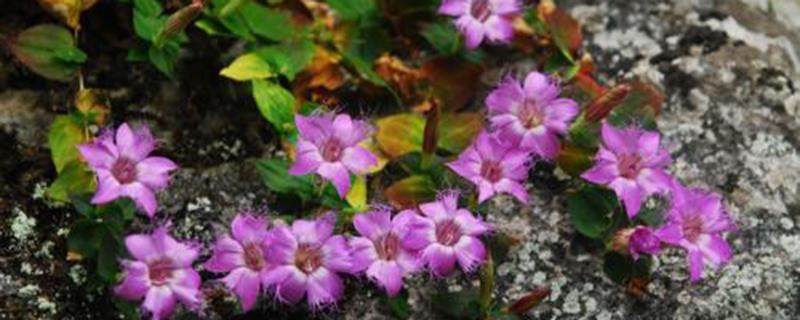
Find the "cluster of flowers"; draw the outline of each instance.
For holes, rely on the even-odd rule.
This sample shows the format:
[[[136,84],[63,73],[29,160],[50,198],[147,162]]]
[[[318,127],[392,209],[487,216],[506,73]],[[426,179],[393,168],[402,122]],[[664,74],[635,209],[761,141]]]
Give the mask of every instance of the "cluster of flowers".
[[[458,264],[464,272],[474,271],[486,257],[487,250],[479,238],[491,230],[490,225],[458,205],[459,193],[452,191],[442,193],[438,200],[419,205],[417,210],[404,210],[392,216],[390,208],[380,208],[354,216],[353,225],[359,236],[333,235],[337,215],[330,212],[314,220],[295,219],[290,226],[277,220],[270,229],[266,219],[249,214],[240,214],[232,221],[230,235],[221,235],[214,244],[212,257],[203,265],[207,271],[228,274],[220,281],[239,297],[245,311],[252,308],[260,294],[270,292],[282,303],[297,303],[305,297],[312,308],[319,308],[337,302],[343,294],[342,274],[365,275],[393,296],[400,292],[407,275],[425,268],[438,278],[450,275]],[[201,304],[201,277],[193,266],[200,253],[200,245],[192,242],[180,243],[170,236],[165,225],[149,233],[126,236],[125,245],[133,260],[123,260],[124,278],[115,289],[116,295],[129,300],[143,300],[142,307],[156,319],[169,317],[178,301],[192,309]],[[96,204],[106,203],[121,197],[131,198],[151,219],[156,210],[155,192],[167,186],[170,172],[178,166],[164,157],[148,157],[155,147],[155,141],[146,126],[133,130],[126,123],[113,132],[108,132],[78,148],[97,176],[98,189],[92,201]],[[301,174],[315,170],[332,181],[343,196],[349,189],[349,170],[361,172],[375,160],[375,156],[356,144],[366,138],[368,130],[364,122],[352,121],[348,115],[324,115],[313,117],[298,116],[296,121],[301,135],[298,144],[298,156],[292,171]]]
[[[666,223],[656,230],[643,226],[621,231],[617,237],[622,247],[627,247],[633,257],[638,259],[639,253],[659,253],[663,243],[687,249],[691,281],[702,279],[704,261],[709,261],[712,266],[719,268],[731,259],[731,249],[720,233],[736,229],[722,203],[720,196],[700,189],[685,187],[665,171],[671,160],[668,152],[660,147],[660,135],[656,132],[647,132],[634,127],[619,130],[605,123],[602,128],[602,145],[596,156],[596,165],[581,176],[587,181],[612,188],[624,205],[629,218],[634,218],[639,212],[643,200],[655,193],[670,197],[671,205],[666,215]],[[531,72],[526,79],[523,88],[513,80],[506,81],[486,99],[492,123],[499,134],[482,133],[474,144],[449,166],[455,171],[479,187],[479,201],[484,201],[496,193],[508,193],[527,204],[528,194],[520,184],[527,176],[527,150],[545,159],[552,159],[559,150],[557,135],[562,134],[578,112],[577,104],[568,99],[556,99],[559,90],[541,74]],[[484,39],[496,43],[508,43],[513,37],[512,20],[519,15],[522,7],[518,0],[444,0],[439,9],[440,14],[457,17],[454,24],[464,34],[467,47],[476,48]]]
[[[218,238],[213,248],[212,257],[203,265],[207,271],[227,274],[220,281],[239,297],[244,310],[252,309],[260,294],[270,292],[281,303],[296,304],[306,297],[309,307],[316,309],[335,303],[343,296],[344,287],[341,276],[345,274],[357,275],[364,274],[392,296],[400,292],[405,276],[427,267],[435,276],[444,277],[452,274],[457,263],[466,273],[475,270],[485,258],[486,250],[479,237],[490,231],[490,226],[457,205],[458,193],[444,193],[439,200],[419,205],[419,213],[408,209],[393,216],[389,209],[383,208],[356,215],[352,223],[359,236],[349,237],[334,234],[335,214],[330,212],[314,220],[297,219],[289,226],[277,220],[270,229],[266,219],[249,214],[237,215],[231,225],[231,232]],[[125,271],[124,281],[115,288],[116,295],[131,300],[143,300],[142,307],[156,319],[168,317],[173,311],[178,300],[192,310],[201,304],[201,278],[192,266],[199,254],[199,245],[178,242],[168,234],[166,227],[160,227],[150,234],[135,234],[127,237],[124,243],[135,260],[124,260],[122,264]]]

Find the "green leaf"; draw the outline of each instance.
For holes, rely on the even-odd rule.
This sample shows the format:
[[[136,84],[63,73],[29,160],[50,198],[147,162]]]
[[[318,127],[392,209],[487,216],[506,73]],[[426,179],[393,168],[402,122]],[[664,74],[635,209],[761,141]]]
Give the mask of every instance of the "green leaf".
[[[164,16],[154,16],[148,15],[137,10],[134,10],[133,17],[134,31],[139,37],[150,42],[154,42],[160,30],[164,25],[167,18]]]
[[[557,8],[545,17],[545,19],[554,42],[564,56],[570,61],[574,61],[573,54],[575,52],[579,49],[582,41],[582,37],[580,24],[571,16],[567,13]]]
[[[328,3],[333,10],[344,20],[357,20],[367,15],[371,11],[376,9],[376,5],[374,0],[329,0]]]
[[[148,58],[153,65],[166,76],[170,77],[173,75],[175,66],[179,57],[180,49],[177,43],[170,41],[159,47],[151,46],[148,51]]]
[[[119,260],[122,256],[123,250],[121,239],[117,237],[108,230],[103,228],[102,237],[102,241],[97,253],[97,272],[104,281],[111,283],[116,282],[116,276],[119,271]]]
[[[244,5],[240,11],[244,20],[254,34],[258,35],[270,40],[279,41],[287,40],[297,33],[293,25],[289,12],[273,9],[271,9],[253,2],[249,2]]]
[[[297,73],[304,69],[311,61],[315,53],[315,47],[312,41],[301,35],[297,37],[279,44],[263,47],[256,50],[256,54],[273,66],[276,71],[285,76],[290,80],[293,80]]]
[[[567,205],[572,223],[578,232],[590,238],[598,239],[603,237],[611,225],[612,219],[614,212],[618,206],[616,198],[613,192],[594,186],[586,186],[580,191],[569,194],[567,200]]]
[[[422,175],[414,175],[398,181],[386,188],[384,192],[390,203],[396,207],[401,208],[408,208],[427,201],[434,199],[438,190],[430,177]]]
[[[422,150],[425,120],[421,115],[412,113],[398,114],[379,119],[376,123],[377,130],[376,137],[379,147],[392,158],[396,158],[411,152],[417,152]],[[441,115],[438,133],[438,147],[453,153],[458,153],[470,144],[482,127],[482,116],[477,113],[460,113],[454,114],[450,113]]]
[[[459,153],[469,145],[482,128],[483,122],[483,115],[479,113],[472,113],[464,112],[453,114],[442,114],[439,126],[439,137],[438,144],[439,148],[446,150],[453,153]]]
[[[80,66],[87,58],[85,54],[75,46],[74,40],[71,32],[65,28],[54,24],[41,24],[25,30],[15,37],[10,38],[10,49],[16,58],[36,73],[48,79],[63,81],[68,81],[75,75]]]
[[[158,0],[134,0],[134,7],[135,11],[138,11],[144,15],[153,17],[158,16],[164,11],[161,5]]]
[[[79,161],[72,161],[66,165],[55,180],[46,191],[46,195],[51,199],[62,202],[69,202],[71,196],[89,193],[93,193],[95,189],[95,181],[94,176],[91,171],[87,168],[85,164]]]
[[[295,99],[291,93],[279,85],[273,82],[262,80],[252,80],[252,90],[255,101],[263,117],[268,121],[279,131],[285,133],[293,131],[294,109]]]
[[[393,297],[384,296],[383,300],[385,299],[390,311],[395,318],[403,320],[410,318],[411,314],[411,308],[408,302],[408,293],[406,290],[402,290],[397,296]]]
[[[78,145],[87,142],[85,135],[83,126],[72,116],[58,116],[50,126],[48,137],[48,141],[51,151],[51,156],[57,172],[61,172],[66,164],[75,161],[79,159],[79,152],[77,148]]]
[[[606,275],[614,282],[618,284],[625,285],[631,279],[635,277],[644,278],[649,278],[652,261],[650,257],[646,256],[641,256],[638,260],[634,261],[630,256],[622,255],[614,251],[606,253],[604,257],[603,270]]]
[[[269,190],[277,193],[290,194],[295,194],[305,201],[314,196],[315,188],[313,177],[310,175],[292,175],[288,173],[289,163],[284,160],[278,159],[265,159],[257,162],[257,167],[261,173],[264,182]]]
[[[82,257],[90,257],[94,256],[100,245],[102,240],[96,236],[102,226],[93,220],[89,219],[80,219],[74,223],[70,229],[67,241],[68,250],[70,251],[79,253]]]
[[[264,79],[273,76],[272,67],[257,55],[253,53],[248,53],[238,57],[227,67],[221,70],[219,74],[231,79],[239,81],[244,81],[258,79]]]
[[[459,53],[461,45],[461,35],[451,22],[441,22],[424,25],[421,34],[439,53],[446,55],[454,55]]]
[[[433,296],[432,305],[435,311],[442,317],[436,319],[482,319],[482,314],[480,309],[479,294],[474,288],[470,288],[456,292],[447,292],[446,290]]]
[[[355,180],[345,198],[347,203],[357,212],[363,212],[369,209],[367,202],[367,188],[366,177],[362,176],[356,176]]]
[[[376,138],[378,145],[386,154],[393,158],[399,157],[410,152],[421,151],[423,140],[423,136],[425,120],[421,115],[413,113],[393,115],[376,120],[377,133],[376,131]]]

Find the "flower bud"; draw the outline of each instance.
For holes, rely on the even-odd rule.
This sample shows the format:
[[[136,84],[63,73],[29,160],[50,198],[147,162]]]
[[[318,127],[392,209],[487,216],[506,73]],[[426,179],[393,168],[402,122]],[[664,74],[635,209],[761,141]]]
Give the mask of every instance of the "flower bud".
[[[619,230],[614,236],[612,242],[612,250],[622,254],[628,254],[632,256],[634,260],[638,260],[640,254],[644,253],[651,254],[657,254],[661,249],[661,242],[655,235],[651,228],[642,226],[638,226],[633,228]]]
[[[173,37],[185,29],[194,19],[198,17],[204,8],[203,1],[195,0],[189,5],[175,12],[169,16],[166,22],[159,32],[154,42],[156,47],[160,47],[167,40]]]

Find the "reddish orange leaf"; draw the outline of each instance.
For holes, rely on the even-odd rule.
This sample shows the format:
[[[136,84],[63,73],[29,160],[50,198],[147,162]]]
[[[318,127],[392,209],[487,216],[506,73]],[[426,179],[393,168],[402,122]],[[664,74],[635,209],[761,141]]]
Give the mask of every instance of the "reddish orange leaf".
[[[546,22],[548,26],[555,45],[561,50],[568,59],[575,57],[577,52],[581,45],[582,37],[580,23],[571,16],[562,10],[555,8],[544,16]]]
[[[414,175],[396,182],[385,190],[384,192],[390,203],[395,207],[399,209],[410,208],[415,206],[421,203],[429,201],[435,198],[437,189],[429,177],[421,175]]]
[[[537,287],[529,293],[518,300],[506,308],[506,312],[518,315],[522,315],[534,307],[541,303],[551,292],[549,288],[545,287]]]
[[[461,109],[474,95],[477,89],[479,78],[484,69],[479,65],[471,63],[463,59],[454,57],[439,57],[428,61],[421,67],[421,75],[430,83],[436,97],[441,103],[442,111],[451,112]]]

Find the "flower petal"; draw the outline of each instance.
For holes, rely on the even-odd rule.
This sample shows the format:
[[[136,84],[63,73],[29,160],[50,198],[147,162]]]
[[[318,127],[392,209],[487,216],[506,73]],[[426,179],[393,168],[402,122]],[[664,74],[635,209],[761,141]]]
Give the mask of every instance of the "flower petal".
[[[385,289],[387,293],[390,297],[397,295],[403,286],[403,272],[399,265],[394,261],[390,261],[378,260],[370,266],[366,273],[368,277]]]
[[[581,174],[581,176],[583,179],[593,183],[602,185],[606,185],[610,183],[616,179],[619,175],[618,168],[616,163],[610,163],[603,161],[598,161],[593,167]]]
[[[485,222],[477,218],[471,213],[464,209],[460,209],[456,214],[454,221],[458,225],[460,230],[465,234],[473,236],[479,236],[484,234],[491,230],[490,229],[489,225]]]
[[[173,271],[173,280],[169,286],[173,293],[182,303],[191,308],[199,306],[200,302],[200,293],[199,288],[201,284],[201,277],[195,270],[191,268],[178,269]]]
[[[332,125],[332,120],[326,116],[319,117],[309,116],[305,116],[298,114],[295,117],[295,123],[299,133],[300,137],[310,141],[313,143],[318,145],[324,142],[329,137],[329,129]]]
[[[636,150],[632,150],[636,145],[631,145],[626,133],[623,129],[618,129],[604,121],[601,128],[601,135],[603,143],[609,150],[616,154],[623,153],[630,153]]]
[[[305,274],[295,267],[288,266],[286,267],[281,267],[284,269],[279,269],[277,273],[284,273],[285,275],[281,282],[276,284],[276,297],[281,301],[285,303],[295,304],[301,300],[305,294],[307,289],[307,278]]]
[[[126,237],[125,242],[126,247],[130,254],[137,260],[142,261],[146,261],[152,256],[161,254],[158,249],[153,242],[152,237],[146,234],[134,234]]]
[[[98,185],[95,194],[91,200],[91,204],[104,204],[113,201],[122,196],[123,188],[109,172],[105,170],[97,170],[97,181]]]
[[[304,175],[314,171],[324,162],[319,150],[316,145],[308,141],[300,139],[297,143],[297,153],[295,161],[287,173],[294,175]]]
[[[463,15],[455,22],[458,29],[461,30],[465,37],[466,46],[471,49],[477,48],[483,40],[484,36],[484,28],[482,24],[470,16],[468,15]]]
[[[350,255],[350,251],[345,237],[340,235],[336,235],[327,239],[327,240],[322,247],[323,259],[323,264],[325,267],[334,271],[352,273],[354,272],[354,270]]]
[[[688,258],[688,265],[690,273],[690,281],[694,283],[702,279],[704,270],[703,253],[698,249],[688,250],[687,260]]]
[[[149,289],[149,283],[147,267],[145,263],[138,261],[123,261],[124,277],[122,282],[114,288],[115,294],[127,300],[138,300],[145,296]]]
[[[486,257],[486,250],[482,242],[476,238],[471,236],[462,236],[459,241],[455,244],[454,249],[459,264],[464,272],[472,272],[483,262]]]
[[[548,102],[554,99],[558,93],[558,88],[545,74],[537,72],[530,72],[525,79],[523,88],[528,99],[533,99],[539,103]]]
[[[77,146],[79,151],[82,156],[91,167],[95,168],[99,168],[110,169],[117,158],[108,151],[108,150],[98,143],[92,142],[93,143],[82,144]]]
[[[523,185],[516,181],[504,178],[494,185],[497,192],[505,193],[513,196],[519,201],[524,204],[528,204],[529,200],[529,194]]]
[[[719,268],[731,260],[732,254],[732,250],[728,244],[721,236],[717,235],[701,234],[697,239],[697,245],[699,249],[715,268]]]
[[[244,250],[239,242],[226,235],[225,235],[218,238],[213,248],[213,253],[211,257],[204,265],[205,269],[212,272],[229,272],[237,268],[245,265],[244,257],[243,256]]]
[[[307,285],[308,301],[309,305],[314,309],[318,309],[319,307],[333,303],[340,299],[343,293],[343,285],[339,276],[326,268],[319,268],[308,277]]]
[[[151,313],[153,319],[167,319],[173,313],[175,306],[175,298],[171,290],[166,286],[157,286],[151,288],[146,295],[142,307],[150,313]]]
[[[485,100],[485,103],[488,107],[490,115],[501,115],[515,112],[524,101],[525,99],[525,94],[518,81],[510,77],[508,77],[501,82],[496,89],[495,89],[489,94]]]
[[[391,214],[390,210],[374,210],[365,213],[356,215],[353,219],[353,224],[355,228],[359,233],[361,235],[370,239],[374,239],[387,232],[392,229]]]
[[[155,147],[155,141],[147,127],[143,126],[139,128],[134,132],[127,123],[123,123],[117,130],[116,135],[116,142],[120,155],[136,162],[140,161],[149,155]]]
[[[148,217],[153,218],[157,209],[157,204],[155,194],[151,189],[147,188],[144,184],[137,182],[133,182],[122,187],[122,191],[124,195],[132,199],[138,207],[146,213]]]
[[[377,164],[377,159],[371,152],[358,145],[344,149],[342,156],[341,161],[351,172],[362,174],[368,171],[372,167]]]
[[[486,37],[490,40],[494,42],[498,42],[505,43],[509,42],[513,36],[513,32],[512,25],[510,21],[502,17],[495,15],[488,18],[484,23],[484,28]]]
[[[164,157],[148,157],[136,164],[136,180],[144,184],[149,188],[155,190],[159,190],[166,187],[169,181],[169,172],[178,168],[174,162]]]
[[[375,261],[378,259],[378,255],[372,240],[365,237],[355,237],[350,239],[349,245],[351,249],[351,254],[352,266],[351,271],[355,273],[364,271]]]
[[[241,243],[253,242],[254,243],[262,243],[267,234],[267,221],[263,218],[258,217],[247,214],[239,214],[233,219],[231,226],[231,231],[234,239],[235,239]]]
[[[423,250],[421,258],[425,264],[432,272],[436,277],[445,277],[449,275],[453,272],[457,258],[454,248],[441,245],[437,243],[433,243]]]
[[[261,287],[261,280],[259,274],[243,267],[238,270],[243,270],[239,279],[235,286],[232,289],[241,301],[243,310],[246,311],[250,310],[256,303]]]
[[[318,169],[318,173],[324,178],[329,181],[332,182],[341,198],[345,198],[351,186],[350,175],[348,171],[344,165],[340,163],[323,163]]]
[[[673,178],[662,169],[643,168],[637,177],[637,182],[647,194],[660,193],[667,193],[670,189],[673,183]]]
[[[531,132],[526,133],[520,143],[520,146],[527,149],[531,149],[534,153],[546,159],[551,160],[557,156],[560,148],[558,138],[555,134],[545,131],[541,133]]]
[[[470,4],[469,0],[444,0],[441,5],[438,9],[438,13],[440,14],[454,16],[459,16],[467,13],[469,9]]]
[[[270,235],[271,244],[268,248],[266,258],[272,265],[282,265],[291,263],[298,246],[297,240],[291,230],[285,226],[276,226],[271,230]]]
[[[566,98],[561,98],[554,100],[548,104],[545,110],[545,115],[546,117],[545,124],[547,128],[555,132],[561,133],[565,133],[568,127],[568,125],[577,115],[580,111],[578,105],[574,100]]]
[[[618,178],[609,185],[614,190],[625,206],[626,212],[629,218],[634,218],[638,213],[643,199],[643,190],[633,181],[623,178]]]

